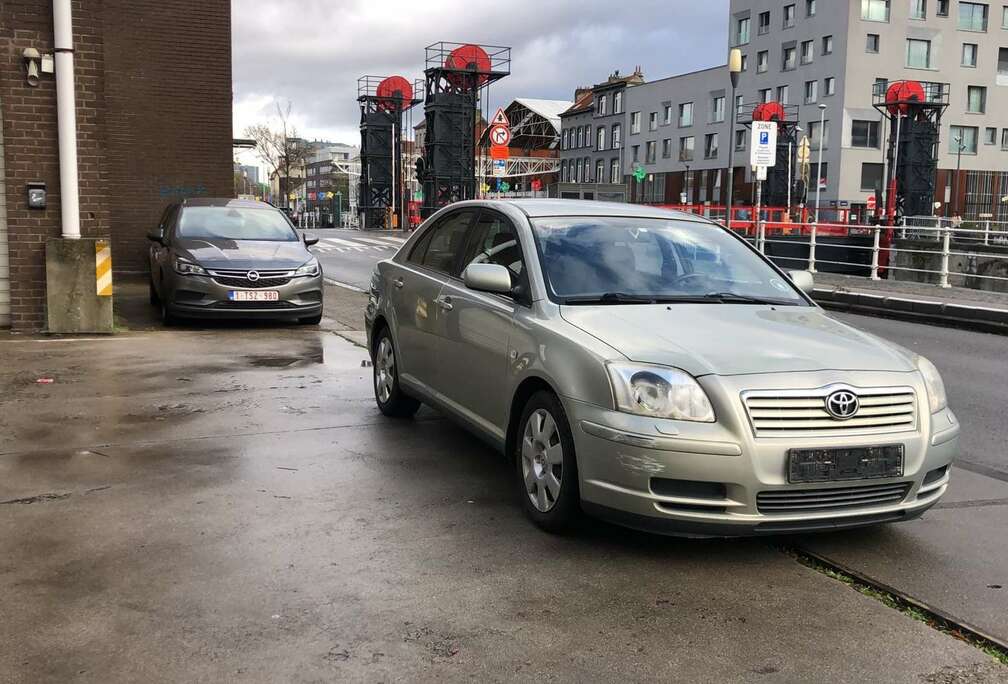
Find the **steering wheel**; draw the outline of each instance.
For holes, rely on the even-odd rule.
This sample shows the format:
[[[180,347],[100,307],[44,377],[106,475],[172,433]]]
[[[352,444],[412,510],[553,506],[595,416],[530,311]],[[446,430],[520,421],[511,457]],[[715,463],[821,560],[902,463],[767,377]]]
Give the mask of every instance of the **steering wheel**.
[[[683,275],[675,279],[671,284],[671,285],[675,286],[685,282],[692,279],[706,279],[708,278],[707,274],[702,273],[698,272],[692,272]]]

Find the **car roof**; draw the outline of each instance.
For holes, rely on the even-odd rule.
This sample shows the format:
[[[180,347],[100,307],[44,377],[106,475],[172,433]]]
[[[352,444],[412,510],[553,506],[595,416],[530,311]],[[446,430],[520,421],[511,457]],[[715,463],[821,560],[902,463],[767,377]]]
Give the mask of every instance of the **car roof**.
[[[531,218],[570,216],[593,216],[647,218],[660,218],[686,220],[709,223],[709,219],[687,212],[647,205],[587,200],[559,199],[495,199],[476,200],[459,204],[495,207],[511,206],[518,209]]]
[[[269,209],[277,209],[272,205],[263,201],[231,198],[222,198],[197,197],[183,199],[180,203],[183,207],[187,206],[214,207],[248,208]]]

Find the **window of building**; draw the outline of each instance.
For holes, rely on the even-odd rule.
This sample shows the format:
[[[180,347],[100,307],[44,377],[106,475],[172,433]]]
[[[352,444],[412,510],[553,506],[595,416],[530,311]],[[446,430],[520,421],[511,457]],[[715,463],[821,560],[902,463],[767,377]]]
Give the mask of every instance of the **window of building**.
[[[978,86],[967,86],[967,112],[972,113],[985,113],[986,107],[986,87]]]
[[[746,130],[737,130],[735,133],[735,147],[736,151],[740,150],[744,150],[746,146]]]
[[[597,132],[596,149],[601,151],[606,149],[605,145],[606,143],[606,128],[599,126]]]
[[[662,142],[662,158],[671,158],[672,152],[672,142],[671,138],[665,138]]]
[[[804,102],[807,104],[817,103],[818,99],[818,81],[814,80],[810,81],[806,81],[804,88]]]
[[[613,114],[619,114],[623,112],[622,105],[622,92],[618,92],[613,95]]]
[[[736,45],[744,45],[750,43],[750,20],[747,16],[746,18],[737,19],[736,41]]]
[[[604,182],[605,176],[605,161],[602,159],[597,159],[595,166],[595,182],[599,183]]]
[[[782,70],[787,71],[792,70],[796,68],[796,48],[792,47],[784,48],[782,52]]]
[[[808,40],[801,43],[801,60],[802,64],[808,64],[813,62],[814,57],[813,40]]]
[[[936,7],[936,16],[943,17],[947,17],[949,14],[949,0],[937,0]]]
[[[679,147],[679,161],[693,161],[694,157],[694,136],[686,136],[680,138]]]
[[[640,133],[641,127],[641,117],[640,112],[631,112],[631,135]]]
[[[647,141],[646,146],[646,163],[651,164],[655,163],[656,159],[656,141]]]
[[[906,62],[906,66],[910,68],[914,68],[931,69],[931,41],[919,39],[907,39]]]
[[[633,162],[639,162],[639,145],[633,145],[631,149],[631,158]]]
[[[705,135],[705,159],[715,159],[718,155],[718,133],[710,133]]]
[[[1008,150],[1008,128],[1003,128],[1001,134],[1001,144],[1002,150]]]
[[[759,51],[757,54],[757,73],[765,73],[768,69],[768,51]]]
[[[789,101],[789,85],[782,85],[777,88],[777,101],[783,105],[787,105]]]
[[[980,32],[986,32],[988,20],[988,4],[959,1],[958,6],[958,27],[960,30]]]
[[[1002,29],[1008,29],[1008,5],[1004,5],[1002,9]]]
[[[866,52],[871,53],[879,53],[880,38],[878,34],[868,33],[866,39]]]
[[[761,35],[768,33],[770,29],[770,11],[764,11],[759,14],[758,19],[758,34]]]
[[[741,64],[741,70],[744,72],[748,71],[748,55],[744,54],[742,55]]]
[[[759,89],[759,96],[760,102],[766,103],[771,101],[772,97],[772,89],[768,88],[764,89]]]
[[[560,160],[560,182],[567,182],[567,164],[566,160]]]
[[[999,86],[1008,86],[1008,47],[999,47],[996,83]]]
[[[619,149],[621,145],[621,125],[617,123],[612,125],[611,132],[611,141],[612,149]]]
[[[872,148],[878,149],[880,140],[880,122],[871,120],[858,120],[856,119],[852,121],[851,138],[851,147]]]
[[[815,16],[816,12],[816,0],[806,0],[806,16],[809,17]]]
[[[831,96],[835,95],[835,77],[826,77],[824,80],[824,96]]]
[[[997,142],[997,129],[993,127],[987,127],[985,130],[984,143],[987,145],[995,145]]]
[[[869,21],[889,22],[890,17],[890,0],[861,0],[861,19]]]
[[[579,126],[577,129],[577,143],[575,147],[579,148],[583,147],[584,142],[583,138],[584,134],[583,132],[583,128]]]
[[[693,103],[691,102],[679,104],[679,114],[678,123],[679,127],[687,127],[693,125]]]
[[[807,129],[811,149],[818,150],[820,146],[820,120],[816,120],[809,122]],[[822,131],[822,149],[827,149],[829,141],[829,121],[825,119]]]
[[[583,161],[584,181],[587,182],[591,182],[591,167],[589,158],[585,158]]]
[[[668,105],[664,105],[663,114],[664,112],[663,120],[663,124],[667,125],[671,124],[672,120],[672,109],[671,105],[667,104]]]
[[[909,18],[913,20],[926,20],[926,0],[910,0],[910,7]]]
[[[737,117],[742,108],[743,104],[743,95],[736,95],[733,116],[733,121]]]
[[[658,129],[658,112],[651,112],[649,115],[649,130],[653,131]]]
[[[861,167],[861,175],[860,188],[862,191],[873,192],[882,187],[883,169],[883,164],[879,163],[864,162]]]
[[[958,154],[959,150],[964,154],[977,154],[977,148],[978,128],[967,126],[951,126],[949,138],[949,152],[953,154]]]
[[[711,113],[712,117],[711,121],[715,123],[724,121],[725,117],[725,96],[714,96],[712,99],[712,111]]]
[[[783,28],[787,29],[795,26],[795,17],[796,13],[794,4],[784,5],[783,12]]]
[[[971,67],[975,68],[977,64],[978,45],[971,43],[963,43],[961,65],[965,67]]]
[[[833,51],[833,38],[831,34],[822,38],[822,55],[830,55]]]
[[[607,113],[607,95],[602,95],[597,97],[597,114],[600,116],[605,116]]]
[[[619,158],[613,158],[610,162],[610,183],[615,184],[620,183],[620,175]]]

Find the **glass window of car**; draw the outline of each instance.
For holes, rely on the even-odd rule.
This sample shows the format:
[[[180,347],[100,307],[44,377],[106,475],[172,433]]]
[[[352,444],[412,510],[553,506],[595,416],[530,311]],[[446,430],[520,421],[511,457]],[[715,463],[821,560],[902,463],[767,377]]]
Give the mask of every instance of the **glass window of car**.
[[[237,207],[223,206],[186,206],[182,210],[175,234],[180,238],[269,241],[282,241],[293,242],[301,239],[285,216],[278,210],[270,208]]]
[[[707,301],[732,303],[746,298],[786,305],[808,305],[796,289],[738,238],[721,227],[703,222],[650,218],[594,217],[534,218],[532,226],[550,297],[561,303],[640,301]]]
[[[513,284],[527,284],[527,274],[520,242],[510,221],[502,215],[493,211],[483,210],[472,232],[473,238],[468,244],[464,258],[462,270],[471,263],[487,263],[505,266],[512,273]]]
[[[462,210],[446,216],[430,229],[430,236],[421,255],[416,248],[410,255],[410,261],[420,264],[427,268],[453,276],[457,275],[457,266],[459,258],[464,250],[467,233],[475,212],[471,210]]]

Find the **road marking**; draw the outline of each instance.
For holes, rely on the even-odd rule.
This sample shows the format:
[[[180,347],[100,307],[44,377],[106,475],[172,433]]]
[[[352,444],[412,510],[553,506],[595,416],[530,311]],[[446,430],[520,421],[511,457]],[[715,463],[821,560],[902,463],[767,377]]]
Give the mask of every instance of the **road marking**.
[[[370,244],[377,245],[383,248],[390,248],[391,246],[387,241],[375,239],[359,237],[355,237],[354,240]]]
[[[338,238],[323,238],[322,241],[328,244],[353,248],[359,250],[363,250],[368,249],[368,246],[355,242]]]

